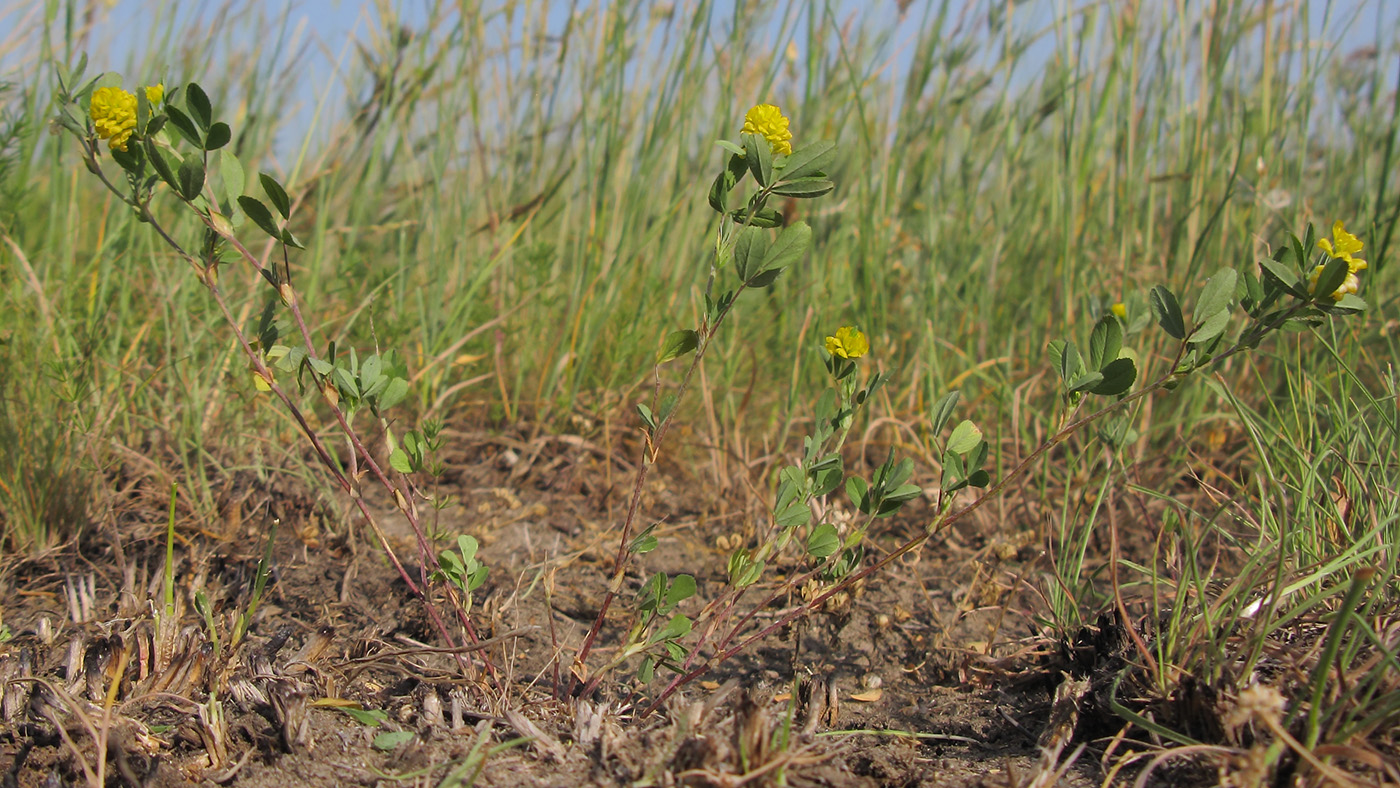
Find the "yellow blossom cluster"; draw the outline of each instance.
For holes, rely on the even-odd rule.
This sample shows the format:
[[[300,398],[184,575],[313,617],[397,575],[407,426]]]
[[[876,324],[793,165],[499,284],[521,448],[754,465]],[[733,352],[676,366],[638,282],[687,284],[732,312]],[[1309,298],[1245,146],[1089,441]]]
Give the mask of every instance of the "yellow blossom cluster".
[[[1342,222],[1337,219],[1332,229],[1332,239],[1320,239],[1317,247],[1331,258],[1344,260],[1348,266],[1348,272],[1344,282],[1329,296],[1334,300],[1341,300],[1345,295],[1358,293],[1359,287],[1358,273],[1367,268],[1367,262],[1354,256],[1363,249],[1363,242],[1345,230]],[[1310,289],[1315,291],[1320,276],[1325,266],[1319,264],[1309,274]]]
[[[137,124],[137,100],[135,95],[119,87],[103,87],[94,91],[90,105],[90,113],[98,138],[107,140],[111,149],[125,152],[130,138]],[[159,104],[164,98],[163,83],[144,88],[148,102],[153,105]]]
[[[758,104],[746,113],[742,133],[763,136],[769,143],[773,154],[789,155],[792,151],[791,141],[792,135],[789,129],[789,119],[783,115],[779,107],[769,104]]]
[[[836,331],[834,336],[825,337],[825,349],[833,356],[848,359],[856,359],[866,354],[869,349],[869,344],[865,335],[855,327],[843,326]]]

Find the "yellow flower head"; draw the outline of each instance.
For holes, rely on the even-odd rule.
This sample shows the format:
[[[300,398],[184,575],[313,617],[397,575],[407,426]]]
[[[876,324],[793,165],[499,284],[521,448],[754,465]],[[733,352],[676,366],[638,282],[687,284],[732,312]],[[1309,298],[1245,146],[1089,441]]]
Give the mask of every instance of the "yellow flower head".
[[[869,348],[868,340],[862,332],[852,326],[843,326],[836,331],[834,336],[825,337],[825,349],[833,356],[849,359],[856,359],[866,354]]]
[[[164,90],[163,83],[158,83],[153,86],[149,86],[144,89],[148,102],[152,105],[156,105],[160,104],[164,96]]]
[[[760,135],[767,139],[774,154],[789,155],[792,151],[791,141],[792,135],[789,129],[789,119],[783,116],[779,107],[769,104],[758,104],[746,113],[742,133]]]
[[[90,107],[90,115],[99,138],[108,140],[110,149],[115,150],[126,151],[128,141],[137,124],[137,101],[133,94],[116,87],[103,87],[96,90],[92,95]]]
[[[1318,246],[1321,250],[1334,259],[1344,259],[1348,264],[1349,272],[1354,275],[1358,272],[1367,268],[1367,262],[1352,256],[1363,248],[1363,242],[1345,230],[1342,221],[1338,220],[1334,222],[1332,230],[1333,239],[1319,239]]]
[[[1110,308],[1110,312],[1115,316],[1121,320],[1126,319],[1127,311],[1125,305],[1121,302],[1116,302]]]

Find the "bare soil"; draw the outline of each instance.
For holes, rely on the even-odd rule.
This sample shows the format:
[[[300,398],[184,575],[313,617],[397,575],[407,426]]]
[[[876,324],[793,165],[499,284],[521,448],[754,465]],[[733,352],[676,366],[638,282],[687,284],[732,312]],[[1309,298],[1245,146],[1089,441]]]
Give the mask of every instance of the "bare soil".
[[[432,527],[448,543],[460,532],[476,536],[492,572],[472,611],[495,674],[465,673],[441,647],[423,609],[347,504],[243,473],[220,490],[221,522],[181,522],[175,588],[179,618],[168,632],[159,629],[165,515],[157,484],[113,479],[127,494],[75,547],[8,565],[0,577],[0,600],[14,637],[0,646],[0,685],[4,691],[0,762],[5,786],[83,785],[97,780],[97,747],[107,748],[102,780],[108,785],[340,786],[345,785],[714,785],[945,786],[1100,785],[1129,746],[1112,738],[1126,727],[1104,704],[1105,679],[1125,666],[1123,627],[1109,615],[1063,644],[1043,624],[1047,520],[1028,501],[1012,501],[936,536],[918,555],[865,586],[849,603],[766,641],[688,686],[648,718],[637,714],[662,682],[643,687],[622,672],[591,699],[570,698],[569,662],[601,603],[632,478],[628,450],[575,438],[454,435],[447,476],[433,493],[452,497]],[[695,574],[701,601],[719,589],[731,540],[751,540],[766,514],[752,489],[764,488],[740,466],[727,477],[666,466],[647,485],[642,507],[662,542],[628,578],[634,590],[654,571]],[[243,643],[229,655],[210,644],[193,592],[202,588],[225,640],[248,595],[272,516],[279,518],[271,582]],[[918,501],[874,536],[885,550],[924,526],[928,507]],[[384,500],[373,501],[398,553],[418,576],[413,540]],[[1181,784],[1209,784],[1215,776],[1184,763],[1156,771],[1154,779]],[[1149,550],[1155,535],[1142,523],[1122,528],[1123,543]],[[591,664],[607,656],[621,633],[605,630]],[[340,706],[384,712],[367,724]],[[785,747],[773,734],[788,728]],[[209,711],[222,705],[223,725]]]

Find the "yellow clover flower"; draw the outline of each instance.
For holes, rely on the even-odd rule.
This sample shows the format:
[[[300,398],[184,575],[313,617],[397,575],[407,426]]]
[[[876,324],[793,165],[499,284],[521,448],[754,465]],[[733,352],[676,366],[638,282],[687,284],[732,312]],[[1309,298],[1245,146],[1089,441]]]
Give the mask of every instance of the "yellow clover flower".
[[[856,359],[866,354],[869,349],[868,340],[862,332],[852,326],[843,326],[836,331],[834,336],[825,337],[825,348],[831,355],[847,359]]]
[[[1367,268],[1367,261],[1354,257],[1364,246],[1362,241],[1345,230],[1341,220],[1336,220],[1332,229],[1332,239],[1319,239],[1318,248],[1331,258],[1345,260],[1348,266],[1348,273],[1344,281],[1330,296],[1335,301],[1340,301],[1345,295],[1358,293],[1359,287],[1358,272]],[[1315,291],[1324,266],[1318,265],[1309,273],[1310,291]]]
[[[792,135],[789,129],[789,119],[783,115],[779,107],[769,104],[758,104],[746,113],[742,133],[760,135],[767,139],[774,154],[789,155],[792,151],[791,141]]]
[[[152,106],[160,104],[164,96],[164,90],[163,83],[158,83],[153,86],[149,86],[144,89],[148,101]]]
[[[1336,220],[1332,229],[1333,240],[1320,239],[1317,246],[1329,256],[1335,259],[1344,259],[1348,264],[1349,272],[1354,275],[1358,272],[1367,268],[1367,262],[1352,256],[1363,248],[1363,242],[1345,230],[1341,220]]]
[[[1110,312],[1115,316],[1121,320],[1125,320],[1127,315],[1127,310],[1123,302],[1116,302],[1110,308]]]
[[[92,95],[90,107],[90,115],[99,138],[108,140],[109,146],[112,150],[127,151],[127,143],[135,128],[137,121],[137,101],[134,95],[118,87],[103,87],[96,90]]]

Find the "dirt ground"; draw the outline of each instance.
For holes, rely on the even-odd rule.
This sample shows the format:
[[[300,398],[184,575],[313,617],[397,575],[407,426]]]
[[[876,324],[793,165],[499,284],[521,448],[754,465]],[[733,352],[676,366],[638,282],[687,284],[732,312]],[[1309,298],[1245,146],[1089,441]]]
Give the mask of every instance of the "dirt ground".
[[[0,725],[0,770],[6,786],[83,785],[97,781],[99,740],[108,750],[101,779],[108,785],[338,786],[343,785],[698,785],[959,786],[1100,785],[1130,747],[1114,737],[1126,726],[1104,706],[1104,679],[1124,666],[1122,629],[1111,616],[1082,631],[1074,643],[1057,642],[1044,623],[1045,519],[1018,500],[941,533],[898,570],[875,578],[843,610],[821,615],[719,666],[643,719],[638,712],[663,680],[644,687],[622,673],[586,701],[567,696],[569,662],[599,606],[631,482],[630,452],[577,438],[456,434],[438,494],[452,496],[433,528],[441,535],[474,534],[491,569],[473,612],[496,677],[464,676],[450,656],[422,646],[437,643],[427,616],[344,501],[240,473],[221,489],[222,522],[182,523],[176,557],[177,621],[158,622],[165,514],[151,479],[112,479],[127,495],[75,547],[8,565],[0,579],[4,618],[15,637],[0,645],[4,721]],[[765,514],[759,499],[743,489],[744,470],[701,478],[667,466],[647,484],[644,509],[662,542],[629,577],[633,590],[656,570],[694,573],[702,601],[720,588],[730,539],[750,539]],[[243,643],[229,656],[210,643],[193,591],[202,590],[225,638],[246,601],[271,516],[279,518],[271,582]],[[885,549],[924,526],[928,505],[918,501],[874,535]],[[1159,784],[1209,784],[1214,773],[1174,760],[1152,774]],[[385,503],[371,498],[415,577],[412,540]],[[620,634],[606,629],[591,664],[607,656]]]

